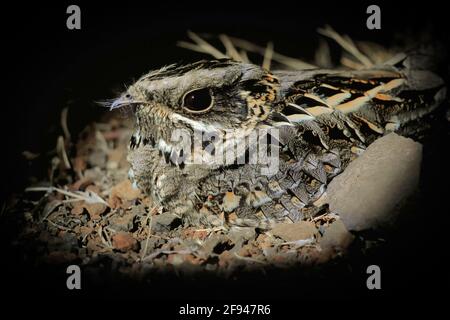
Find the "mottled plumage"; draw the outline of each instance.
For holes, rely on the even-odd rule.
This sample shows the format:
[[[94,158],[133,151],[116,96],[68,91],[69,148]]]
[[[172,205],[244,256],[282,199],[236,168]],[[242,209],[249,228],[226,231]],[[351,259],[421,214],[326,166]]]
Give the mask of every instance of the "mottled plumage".
[[[112,104],[112,109],[128,105],[133,106],[136,119],[136,129],[131,139],[128,159],[131,164],[130,177],[140,189],[147,193],[167,210],[180,214],[188,224],[212,222],[211,216],[223,211],[227,215],[235,213],[238,218],[235,223],[251,224],[269,220],[299,220],[315,214],[321,209],[313,203],[322,195],[331,179],[342,171],[348,163],[378,137],[392,131],[407,135],[416,132],[420,118],[438,106],[445,96],[445,88],[441,79],[429,71],[408,68],[410,57],[405,56],[390,64],[369,70],[350,71],[332,70],[278,71],[270,72],[255,65],[227,60],[202,61],[184,66],[173,65],[149,73],[130,86],[126,92]],[[184,130],[192,135],[197,131],[213,134],[231,132],[238,144],[243,145],[250,134],[257,129],[278,128],[278,136],[269,136],[265,143],[276,146],[279,160],[278,170],[268,175],[261,173],[262,164],[236,161],[238,157],[245,157],[246,153],[235,152],[234,163],[220,164],[214,162],[194,163],[187,161],[189,151],[204,153],[208,145],[201,144],[201,150],[183,148],[180,141],[172,141],[174,129]]]

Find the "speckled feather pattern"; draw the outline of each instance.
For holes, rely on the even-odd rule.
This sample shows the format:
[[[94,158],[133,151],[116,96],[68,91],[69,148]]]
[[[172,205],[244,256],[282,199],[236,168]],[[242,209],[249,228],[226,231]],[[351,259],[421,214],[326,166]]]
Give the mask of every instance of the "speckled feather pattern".
[[[137,186],[166,209],[182,216],[187,224],[207,223],[213,220],[200,214],[205,207],[213,215],[237,216],[233,223],[249,225],[270,221],[298,221],[316,214],[322,210],[319,200],[329,182],[345,168],[347,164],[378,137],[392,131],[405,134],[415,133],[420,126],[411,126],[439,105],[445,96],[445,88],[441,79],[431,72],[408,69],[408,57],[394,65],[385,65],[369,70],[350,71],[332,70],[278,71],[270,72],[252,64],[223,60],[202,61],[184,66],[173,65],[147,74],[129,87],[113,106],[133,105],[135,110],[136,128],[130,143],[128,159],[131,164],[131,177]],[[233,131],[240,142],[254,131],[263,128],[278,128],[279,170],[273,175],[260,175],[260,164],[211,165],[178,163],[171,160],[174,153],[179,153],[179,147],[170,140],[174,129],[181,129],[193,134],[197,130],[208,132]],[[212,105],[206,112],[192,113],[183,108],[183,98],[187,92],[207,87],[212,97]]]

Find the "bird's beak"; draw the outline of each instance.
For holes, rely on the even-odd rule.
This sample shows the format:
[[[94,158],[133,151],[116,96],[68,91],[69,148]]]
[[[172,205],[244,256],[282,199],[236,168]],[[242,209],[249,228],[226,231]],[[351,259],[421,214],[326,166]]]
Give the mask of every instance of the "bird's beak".
[[[131,99],[127,98],[123,96],[115,100],[114,100],[110,106],[110,110],[116,109],[124,106],[133,104],[135,102]]]

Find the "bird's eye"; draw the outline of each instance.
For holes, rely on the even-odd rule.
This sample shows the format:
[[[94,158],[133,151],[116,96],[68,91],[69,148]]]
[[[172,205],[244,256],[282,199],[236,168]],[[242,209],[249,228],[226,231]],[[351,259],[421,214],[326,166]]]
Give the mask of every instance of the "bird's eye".
[[[204,88],[202,89],[197,89],[186,93],[183,98],[183,108],[190,112],[195,113],[202,113],[208,111],[212,107],[213,103],[213,98],[211,94],[211,90],[208,88]]]

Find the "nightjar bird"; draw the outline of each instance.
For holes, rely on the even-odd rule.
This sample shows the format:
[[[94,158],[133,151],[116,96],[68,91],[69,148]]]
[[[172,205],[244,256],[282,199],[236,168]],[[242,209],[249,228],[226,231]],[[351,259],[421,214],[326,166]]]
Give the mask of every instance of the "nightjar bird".
[[[298,221],[315,215],[321,208],[315,205],[332,179],[345,169],[346,165],[378,137],[393,131],[405,135],[417,134],[422,128],[422,119],[445,100],[446,90],[443,80],[432,72],[421,69],[413,52],[372,69],[354,71],[313,69],[300,71],[268,71],[256,65],[228,60],[201,61],[186,65],[171,65],[144,75],[111,104],[111,109],[132,106],[135,117],[136,126],[129,145],[130,179],[159,205],[183,218],[186,224],[210,224],[222,211],[226,219],[233,214],[233,224],[254,225],[266,221]],[[277,161],[275,171],[267,170],[267,162],[250,161],[257,141],[258,149],[264,150]],[[258,140],[250,139],[257,132]]]

